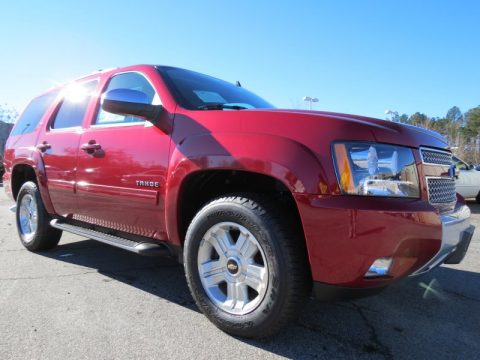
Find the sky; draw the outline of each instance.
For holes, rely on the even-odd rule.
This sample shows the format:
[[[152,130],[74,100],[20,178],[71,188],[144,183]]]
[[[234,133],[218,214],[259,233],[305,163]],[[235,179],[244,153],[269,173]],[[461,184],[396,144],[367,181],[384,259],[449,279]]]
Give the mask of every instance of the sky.
[[[21,110],[31,99],[58,83],[63,83],[100,69],[143,63],[177,66],[201,72],[232,82],[239,80],[243,86],[280,108],[307,108],[303,96],[317,97],[320,101],[314,104],[314,109],[356,114],[384,118],[386,109],[409,114],[419,111],[431,116],[444,116],[449,108],[455,105],[465,111],[480,104],[480,0],[371,0],[291,1],[275,0],[209,1],[87,0],[72,2],[52,0],[44,1],[0,0],[0,105],[7,104]]]

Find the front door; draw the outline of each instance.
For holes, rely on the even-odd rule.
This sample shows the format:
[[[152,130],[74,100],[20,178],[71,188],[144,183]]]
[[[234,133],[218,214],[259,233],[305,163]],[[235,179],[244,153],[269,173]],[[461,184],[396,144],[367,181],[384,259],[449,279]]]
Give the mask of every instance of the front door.
[[[143,119],[130,116],[117,115],[106,112],[98,106],[99,110],[94,118],[90,127],[82,134],[79,148],[77,178],[77,193],[78,209],[74,218],[83,221],[130,233],[161,239],[165,238],[164,202],[166,175],[169,154],[170,136]],[[127,72],[115,75],[111,78],[104,92],[118,88],[138,90],[148,95],[152,105],[161,103],[157,93],[146,76],[137,72]]]

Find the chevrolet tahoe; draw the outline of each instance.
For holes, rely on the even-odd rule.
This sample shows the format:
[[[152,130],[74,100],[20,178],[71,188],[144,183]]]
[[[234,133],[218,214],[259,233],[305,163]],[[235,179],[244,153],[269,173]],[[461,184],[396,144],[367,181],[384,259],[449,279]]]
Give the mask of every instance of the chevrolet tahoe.
[[[474,230],[469,222],[470,212],[463,198],[455,193],[455,181],[451,169],[452,155],[444,138],[436,133],[416,127],[361,116],[315,111],[277,109],[263,99],[240,86],[192,71],[166,66],[138,65],[95,73],[50,90],[31,101],[16,124],[6,144],[4,185],[7,193],[17,204],[14,208],[20,240],[29,251],[40,251],[56,247],[64,230],[143,255],[177,257],[184,266],[188,286],[199,309],[219,328],[231,334],[246,337],[272,336],[293,319],[310,293],[323,300],[342,300],[372,294],[405,277],[421,275],[444,263],[460,263],[466,252]]]

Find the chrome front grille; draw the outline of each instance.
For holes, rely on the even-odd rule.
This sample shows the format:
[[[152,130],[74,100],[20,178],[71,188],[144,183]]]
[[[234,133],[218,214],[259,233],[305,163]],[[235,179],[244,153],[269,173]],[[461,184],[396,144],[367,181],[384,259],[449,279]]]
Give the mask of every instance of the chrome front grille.
[[[427,182],[428,198],[431,204],[450,204],[456,202],[456,198],[455,183],[454,179],[447,177],[426,177]]]
[[[425,178],[427,187],[429,204],[445,209],[453,207],[456,202],[455,178],[447,176],[448,170],[452,165],[452,154],[448,151],[429,148],[420,148],[420,153],[423,164],[429,165],[426,168],[427,175]],[[429,176],[429,175],[437,174],[433,176]]]
[[[431,149],[421,148],[420,152],[423,164],[435,165],[450,166],[452,163],[452,155],[450,152]]]

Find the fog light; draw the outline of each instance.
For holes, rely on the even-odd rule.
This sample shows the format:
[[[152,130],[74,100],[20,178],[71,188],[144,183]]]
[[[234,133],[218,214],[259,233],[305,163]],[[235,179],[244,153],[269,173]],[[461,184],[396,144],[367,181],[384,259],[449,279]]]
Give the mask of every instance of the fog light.
[[[382,257],[377,259],[376,259],[370,267],[369,269],[364,276],[365,277],[374,277],[387,276],[392,263],[392,258],[388,257]]]

